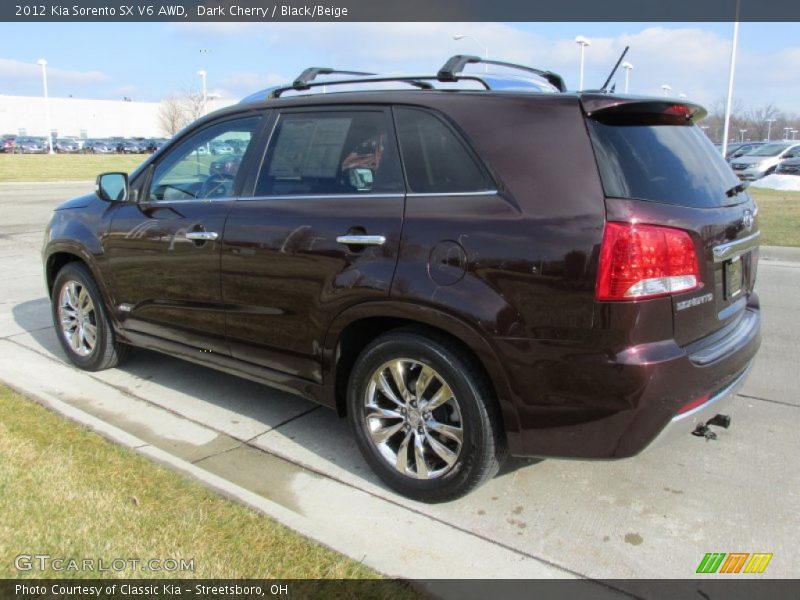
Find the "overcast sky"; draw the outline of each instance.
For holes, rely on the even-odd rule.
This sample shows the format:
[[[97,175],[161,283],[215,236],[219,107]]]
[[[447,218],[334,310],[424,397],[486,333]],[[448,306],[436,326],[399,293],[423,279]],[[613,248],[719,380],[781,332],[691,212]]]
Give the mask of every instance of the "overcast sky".
[[[434,73],[450,55],[458,53],[481,54],[487,45],[491,58],[518,62],[562,73],[570,90],[578,86],[579,48],[574,42],[575,35],[586,35],[592,42],[586,52],[585,87],[600,86],[625,45],[631,46],[627,59],[633,64],[630,92],[659,95],[661,84],[671,85],[673,96],[682,93],[711,109],[725,96],[732,30],[731,23],[464,23],[184,23],[5,24],[0,39],[0,95],[41,95],[42,87],[36,59],[47,58],[50,95],[110,99],[158,100],[176,90],[199,86],[198,69],[207,71],[208,90],[236,100],[264,87],[291,80],[307,65],[395,73]],[[741,24],[735,95],[746,107],[771,103],[789,113],[800,113],[800,37],[797,23],[745,23]],[[474,39],[452,40],[454,34],[471,35]],[[619,74],[617,90],[622,91],[624,74]]]

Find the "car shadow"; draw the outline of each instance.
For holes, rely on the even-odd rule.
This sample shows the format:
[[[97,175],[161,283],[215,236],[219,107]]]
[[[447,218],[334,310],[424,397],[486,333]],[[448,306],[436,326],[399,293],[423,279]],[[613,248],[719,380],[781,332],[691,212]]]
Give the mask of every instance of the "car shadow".
[[[242,430],[258,433],[242,441],[262,450],[301,462],[359,487],[363,483],[382,494],[391,493],[372,472],[360,454],[347,421],[334,413],[299,397],[201,365],[149,350],[134,348],[128,360],[116,369],[88,375],[144,400],[182,415],[208,427],[225,433]],[[18,339],[33,350],[68,362],[52,326],[48,298],[41,298],[16,305],[12,308],[13,320],[29,334],[29,341]],[[495,478],[502,479],[522,468],[538,464],[542,460],[509,457]],[[215,407],[230,417],[226,423],[211,419],[207,415],[221,413]],[[131,377],[114,376],[115,370]],[[241,440],[246,436],[235,435]]]

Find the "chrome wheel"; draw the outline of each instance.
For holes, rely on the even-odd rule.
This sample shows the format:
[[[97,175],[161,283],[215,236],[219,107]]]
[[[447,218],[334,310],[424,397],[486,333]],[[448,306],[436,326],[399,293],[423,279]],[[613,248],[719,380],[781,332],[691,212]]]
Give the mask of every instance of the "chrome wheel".
[[[434,479],[442,476],[452,469],[460,455],[464,436],[462,417],[458,402],[449,385],[439,373],[429,366],[414,360],[402,358],[385,363],[375,371],[369,381],[364,399],[365,405],[364,417],[368,436],[385,461],[403,475],[417,479]]]
[[[78,281],[70,280],[62,286],[58,300],[58,320],[61,333],[73,351],[80,356],[87,356],[92,353],[95,347],[97,338],[97,324],[95,308],[88,291],[86,287]]]

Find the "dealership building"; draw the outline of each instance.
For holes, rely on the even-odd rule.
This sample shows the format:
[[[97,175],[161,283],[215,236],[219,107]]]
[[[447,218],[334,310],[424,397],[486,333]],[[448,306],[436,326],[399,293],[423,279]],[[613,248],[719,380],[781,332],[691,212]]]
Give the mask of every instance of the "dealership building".
[[[51,128],[58,137],[104,138],[109,137],[163,137],[165,133],[159,125],[160,102],[146,102],[50,97],[49,102]],[[38,136],[47,136],[46,104],[43,97],[11,96],[0,94],[0,135],[7,134]]]

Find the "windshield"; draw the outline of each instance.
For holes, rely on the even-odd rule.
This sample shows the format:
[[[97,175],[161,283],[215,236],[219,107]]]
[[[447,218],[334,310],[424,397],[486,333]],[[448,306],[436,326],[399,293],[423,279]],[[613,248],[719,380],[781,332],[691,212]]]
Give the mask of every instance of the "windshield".
[[[755,156],[770,157],[778,155],[789,147],[787,144],[767,144],[757,148],[749,152],[748,152],[746,156]]]
[[[741,201],[727,196],[727,191],[739,184],[739,180],[704,133],[695,125],[612,125],[589,119],[589,128],[605,193],[608,197],[632,198],[700,208],[711,208]]]

